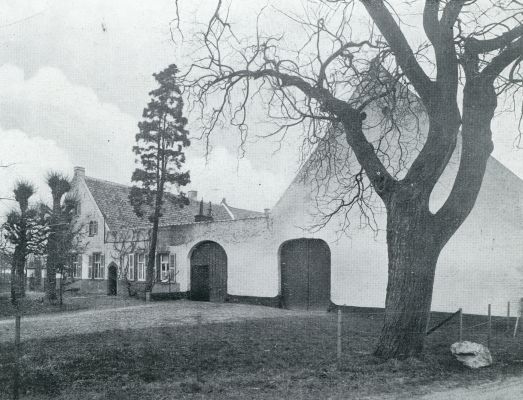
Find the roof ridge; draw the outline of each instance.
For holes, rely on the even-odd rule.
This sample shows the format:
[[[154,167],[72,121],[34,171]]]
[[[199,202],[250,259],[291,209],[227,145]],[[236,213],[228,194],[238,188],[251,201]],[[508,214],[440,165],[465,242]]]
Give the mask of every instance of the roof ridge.
[[[85,179],[88,180],[92,180],[100,182],[109,184],[126,188],[131,189],[132,187],[133,186],[123,184],[116,182],[106,180],[98,178],[87,176],[85,176]]]

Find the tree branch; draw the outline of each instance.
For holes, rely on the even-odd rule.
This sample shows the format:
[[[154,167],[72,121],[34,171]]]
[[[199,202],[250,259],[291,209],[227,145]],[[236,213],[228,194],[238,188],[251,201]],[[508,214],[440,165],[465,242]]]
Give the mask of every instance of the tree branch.
[[[425,73],[417,61],[415,56],[403,33],[382,0],[361,0],[367,11],[387,41],[393,52],[399,65],[413,85],[425,104],[431,104],[434,90],[434,83]]]

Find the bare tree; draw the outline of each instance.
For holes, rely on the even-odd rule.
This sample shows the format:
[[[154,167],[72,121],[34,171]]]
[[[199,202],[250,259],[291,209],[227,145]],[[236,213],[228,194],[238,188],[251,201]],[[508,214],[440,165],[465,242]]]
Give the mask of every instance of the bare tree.
[[[67,224],[64,220],[64,211],[68,211],[67,205],[65,208],[62,200],[71,187],[69,180],[62,174],[58,172],[49,172],[47,176],[47,184],[51,190],[52,198],[52,208],[49,214],[49,224],[52,228],[47,243],[47,260],[46,264],[47,278],[46,296],[49,302],[54,302],[56,299],[56,272],[58,268],[62,264],[60,249],[60,242],[62,238],[63,229]]]
[[[151,230],[147,229],[111,230],[107,235],[106,242],[112,244],[111,255],[112,258],[118,260],[120,268],[118,278],[126,283],[129,296],[135,296],[136,292],[133,288],[133,283],[134,279],[130,279],[130,268],[134,269],[134,265],[130,265],[129,256],[139,251],[147,254],[151,238]],[[153,278],[153,286],[155,280]]]
[[[71,283],[74,276],[74,264],[72,260],[85,251],[87,245],[86,236],[86,228],[85,224],[78,221],[76,217],[76,212],[79,200],[73,195],[67,193],[61,206],[60,217],[58,224],[50,227],[48,237],[54,237],[57,254],[55,257],[56,267],[56,272],[60,274],[59,291],[59,304],[63,305],[63,293],[67,281]],[[53,215],[55,211],[53,206],[53,210],[47,209],[49,222],[54,221]]]
[[[420,2],[371,0],[320,0],[308,2],[302,14],[281,11],[289,20],[283,33],[265,32],[259,22],[252,37],[240,36],[233,30],[234,22],[228,20],[228,10],[218,0],[216,8],[205,28],[194,36],[201,49],[184,75],[185,91],[193,110],[198,110],[206,139],[221,125],[228,124],[237,127],[244,143],[248,135],[249,107],[253,98],[260,98],[276,128],[270,135],[284,136],[292,127],[303,126],[307,145],[329,153],[333,131],[342,134],[350,149],[346,167],[340,169],[343,185],[336,195],[338,204],[327,215],[359,209],[367,223],[372,223],[373,196],[377,195],[386,210],[389,271],[384,324],[376,351],[382,357],[405,357],[422,352],[431,301],[436,265],[441,250],[470,213],[476,200],[493,145],[490,125],[500,96],[521,107],[523,41],[521,1],[426,0],[419,13],[424,18],[404,24],[400,16],[407,8],[412,16]],[[461,156],[455,182],[443,206],[435,214],[429,210],[429,198],[459,143]],[[375,112],[381,108],[382,121],[369,121],[379,127],[379,134],[373,134],[365,119],[368,111]],[[428,129],[417,131],[405,127],[420,118],[423,113]],[[286,37],[294,23],[300,31],[301,44]],[[406,38],[409,30],[427,39],[414,45]],[[368,24],[360,23],[362,14],[368,17]],[[268,10],[264,9],[258,17],[259,21]]]

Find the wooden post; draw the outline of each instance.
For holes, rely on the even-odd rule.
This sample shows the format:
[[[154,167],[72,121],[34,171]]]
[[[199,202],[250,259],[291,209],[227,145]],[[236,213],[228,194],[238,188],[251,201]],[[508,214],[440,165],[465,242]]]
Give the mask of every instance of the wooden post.
[[[459,311],[459,334],[458,341],[461,342],[462,342],[463,338],[463,315],[462,308],[460,308]]]
[[[342,312],[340,308],[338,308],[337,329],[337,362],[339,367],[341,363],[342,349],[341,339],[342,333]]]
[[[19,399],[20,378],[21,356],[21,344],[20,340],[21,322],[21,314],[20,310],[19,299],[16,299],[15,302],[16,311],[15,320],[15,363],[13,385],[13,399],[15,400]]]
[[[491,330],[492,326],[491,309],[491,304],[488,304],[488,332],[487,343],[487,347],[490,348],[491,342]]]
[[[521,298],[519,302],[519,307],[518,309],[516,321],[514,326],[513,337],[515,338],[516,336],[520,318],[521,316],[523,305],[523,298]]]
[[[510,329],[510,302],[511,301],[507,302],[507,311],[506,328],[507,333]]]

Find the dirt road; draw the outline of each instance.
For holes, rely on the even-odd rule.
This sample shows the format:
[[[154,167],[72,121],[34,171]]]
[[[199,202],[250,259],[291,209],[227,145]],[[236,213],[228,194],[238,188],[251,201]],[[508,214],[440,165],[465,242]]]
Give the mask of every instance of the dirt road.
[[[26,317],[22,318],[21,333],[22,340],[98,332],[116,329],[137,329],[188,324],[195,324],[199,315],[203,323],[236,321],[249,319],[272,318],[301,315],[299,312],[266,307],[237,304],[224,304],[201,302],[177,301],[175,302],[161,302],[132,306],[50,314]],[[0,320],[0,342],[13,340],[14,332],[14,319]]]

